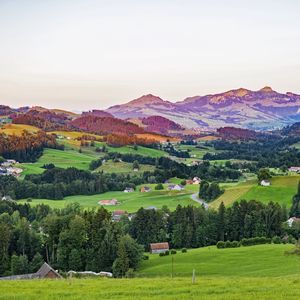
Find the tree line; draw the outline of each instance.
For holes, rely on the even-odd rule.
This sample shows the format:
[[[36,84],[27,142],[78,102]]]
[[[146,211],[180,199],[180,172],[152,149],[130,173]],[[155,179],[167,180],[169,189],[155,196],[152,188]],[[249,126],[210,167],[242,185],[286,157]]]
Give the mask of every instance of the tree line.
[[[63,149],[63,145],[57,144],[56,140],[54,135],[47,134],[42,131],[40,131],[34,134],[24,131],[21,136],[11,135],[7,135],[0,132],[0,155],[8,159],[14,159],[20,162],[35,162],[42,154],[44,148],[48,148]]]
[[[28,204],[21,205],[11,201],[0,201],[0,275],[8,275],[35,272],[44,260],[60,271],[112,271],[116,277],[120,277],[137,268],[144,257],[144,250],[148,251],[150,243],[161,242],[169,242],[172,249],[193,248],[214,245],[219,241],[256,241],[256,237],[274,238],[275,236],[282,237],[293,234],[295,239],[299,237],[299,231],[292,231],[282,225],[288,216],[286,210],[278,204],[272,203],[264,204],[254,201],[243,201],[234,203],[232,207],[225,208],[222,202],[218,210],[206,210],[201,207],[188,206],[184,207],[179,205],[172,213],[166,206],[160,210],[140,208],[131,220],[125,216],[118,222],[112,222],[111,214],[103,208],[91,211],[82,210],[78,204],[71,204],[60,210],[51,208],[46,205],[39,205],[32,207]]]

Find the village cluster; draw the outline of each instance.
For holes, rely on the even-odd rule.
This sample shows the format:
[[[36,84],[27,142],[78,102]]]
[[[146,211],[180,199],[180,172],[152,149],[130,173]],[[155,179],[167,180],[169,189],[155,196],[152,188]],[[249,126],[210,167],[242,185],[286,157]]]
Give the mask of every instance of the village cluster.
[[[134,216],[136,214],[128,213],[127,211],[123,210],[117,210],[112,213],[112,220],[115,222],[119,222],[123,216],[128,218],[130,221]],[[102,200],[98,201],[98,204],[102,206],[116,206],[120,204],[122,204],[116,199],[111,199],[109,200]],[[170,184],[168,181],[164,183],[167,184],[167,190],[172,191],[182,191],[186,188],[181,184]],[[199,177],[195,177],[191,180],[186,180],[186,184],[189,185],[198,185],[201,183],[201,179]],[[152,188],[149,186],[143,186],[139,189],[141,193],[147,193],[152,191]],[[126,193],[132,193],[136,191],[132,188],[128,187],[126,188],[125,188],[123,192]],[[153,206],[150,206],[144,209],[150,210],[151,209],[157,210],[157,207]]]
[[[0,164],[0,175],[11,175],[15,177],[19,177],[23,171],[23,169],[18,167],[18,163],[19,164],[17,161],[10,159],[8,159]]]

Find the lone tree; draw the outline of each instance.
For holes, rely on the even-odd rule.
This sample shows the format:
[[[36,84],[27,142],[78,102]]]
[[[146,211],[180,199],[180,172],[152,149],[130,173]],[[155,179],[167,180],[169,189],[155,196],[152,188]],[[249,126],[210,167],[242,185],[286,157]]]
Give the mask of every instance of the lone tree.
[[[135,160],[133,163],[133,169],[140,169],[139,162]]]
[[[265,169],[260,169],[257,174],[257,176],[259,183],[263,180],[268,180],[272,178],[271,174],[270,173],[269,169],[263,168]]]

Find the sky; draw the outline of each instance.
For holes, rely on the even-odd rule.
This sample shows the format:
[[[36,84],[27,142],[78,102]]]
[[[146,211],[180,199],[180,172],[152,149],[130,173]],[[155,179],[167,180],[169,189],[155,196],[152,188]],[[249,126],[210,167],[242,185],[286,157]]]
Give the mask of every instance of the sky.
[[[275,91],[300,93],[300,1],[296,0],[205,0],[118,0],[0,0],[0,103],[15,107],[29,105],[39,105],[51,108],[61,108],[77,111],[95,108],[101,109],[137,98],[142,95],[151,93],[170,101],[178,101],[190,96],[221,92],[242,87],[257,90],[265,86],[271,86]]]

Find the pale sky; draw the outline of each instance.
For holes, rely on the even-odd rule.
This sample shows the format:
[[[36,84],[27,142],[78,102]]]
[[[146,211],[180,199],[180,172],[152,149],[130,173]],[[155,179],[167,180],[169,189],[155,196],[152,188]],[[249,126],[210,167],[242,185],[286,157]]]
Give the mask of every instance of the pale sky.
[[[39,105],[51,108],[57,107],[73,110],[101,109],[133,99],[145,94],[151,93],[171,101],[178,101],[190,96],[221,92],[241,87],[257,90],[267,85],[280,92],[290,91],[300,94],[300,1],[296,0],[162,0],[107,0],[0,0],[0,103],[13,106]]]

